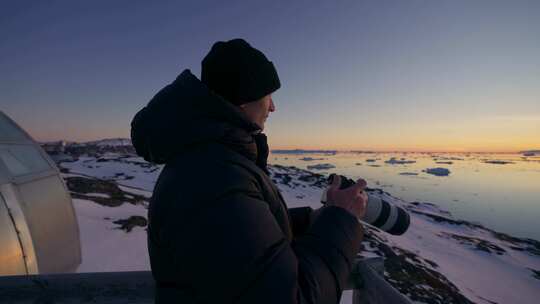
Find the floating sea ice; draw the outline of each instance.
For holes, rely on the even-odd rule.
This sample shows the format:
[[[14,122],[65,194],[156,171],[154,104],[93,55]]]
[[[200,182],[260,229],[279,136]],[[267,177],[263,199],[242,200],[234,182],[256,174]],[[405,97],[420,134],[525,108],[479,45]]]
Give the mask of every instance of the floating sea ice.
[[[328,169],[335,168],[335,166],[331,164],[327,163],[323,164],[320,164],[307,166],[307,169],[314,170],[324,170]]]
[[[512,164],[514,163],[510,161],[500,160],[485,160],[484,163],[495,164]]]
[[[413,160],[409,160],[403,159],[403,158],[399,160],[394,157],[393,157],[386,161],[385,162],[385,163],[390,164],[407,164],[414,163],[417,162]]]
[[[464,160],[463,158],[455,157],[439,157],[437,158],[433,158],[434,161],[444,161],[442,160],[451,161]]]
[[[308,157],[304,157],[302,158],[301,158],[298,160],[307,161],[322,160],[324,159],[322,158],[316,158]]]
[[[534,156],[539,155],[540,157],[540,150],[531,150],[527,151],[522,151],[524,157],[525,156]]]
[[[398,174],[401,175],[414,176],[418,175],[418,173],[412,172],[402,172]]]
[[[450,174],[450,170],[446,169],[448,168],[443,168],[437,167],[439,168],[428,168],[425,170],[422,171],[436,176],[447,176]]]

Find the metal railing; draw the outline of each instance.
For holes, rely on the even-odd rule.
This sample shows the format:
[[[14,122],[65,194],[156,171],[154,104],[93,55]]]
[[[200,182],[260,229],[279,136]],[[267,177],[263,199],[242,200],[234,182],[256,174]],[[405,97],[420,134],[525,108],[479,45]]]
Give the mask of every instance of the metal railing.
[[[75,273],[65,274],[15,276],[0,277],[0,303],[6,303],[21,304],[25,303],[40,304],[52,304],[56,303],[69,304],[74,303],[121,304],[149,304],[154,302],[154,281],[150,271],[136,271],[132,272]],[[411,304],[409,300],[384,280],[382,276],[384,269],[384,262],[381,258],[357,259],[346,290],[353,290],[353,303],[374,304],[386,303],[395,304]]]

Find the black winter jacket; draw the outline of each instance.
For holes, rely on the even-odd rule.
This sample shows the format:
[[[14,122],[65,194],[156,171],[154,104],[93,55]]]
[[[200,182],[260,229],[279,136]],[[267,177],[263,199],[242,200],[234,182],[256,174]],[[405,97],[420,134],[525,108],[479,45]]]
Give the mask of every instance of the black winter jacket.
[[[166,164],[155,186],[149,209],[148,246],[152,272],[157,283],[155,303],[337,303],[349,274],[362,237],[362,228],[356,219],[345,210],[337,207],[324,207],[312,221],[306,208],[289,212],[281,195],[266,172],[266,160],[268,149],[264,135],[258,134],[259,128],[236,107],[213,93],[187,69],[172,83],[161,90],[134,118],[132,124],[132,140],[138,154],[152,162]]]

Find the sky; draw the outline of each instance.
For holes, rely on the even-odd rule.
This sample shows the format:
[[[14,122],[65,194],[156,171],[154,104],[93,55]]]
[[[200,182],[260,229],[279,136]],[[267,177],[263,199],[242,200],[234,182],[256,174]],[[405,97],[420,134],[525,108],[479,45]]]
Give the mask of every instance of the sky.
[[[403,151],[516,151],[540,148],[540,1],[406,1],[131,1],[0,1],[0,109],[13,119],[38,141],[66,140],[87,141],[105,138],[129,138],[131,118],[163,87],[171,82],[186,68],[200,76],[200,63],[215,41],[243,38],[262,51],[276,66],[283,87],[272,95],[277,110],[268,118],[265,129],[271,149],[317,149]]]

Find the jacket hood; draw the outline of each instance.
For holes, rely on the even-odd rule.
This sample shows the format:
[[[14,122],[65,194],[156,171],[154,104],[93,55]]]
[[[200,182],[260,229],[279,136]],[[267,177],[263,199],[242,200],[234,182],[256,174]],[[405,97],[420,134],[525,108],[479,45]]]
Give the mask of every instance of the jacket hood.
[[[131,135],[132,141],[138,155],[150,162],[161,164],[167,162],[172,158],[193,146],[211,142],[220,142],[239,147],[250,145],[254,145],[253,134],[260,130],[259,126],[249,120],[247,116],[236,106],[209,90],[207,86],[196,77],[188,70],[184,70],[173,82],[162,89],[152,98],[148,104],[136,114],[131,123]]]

